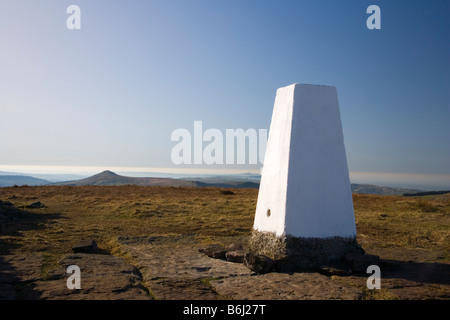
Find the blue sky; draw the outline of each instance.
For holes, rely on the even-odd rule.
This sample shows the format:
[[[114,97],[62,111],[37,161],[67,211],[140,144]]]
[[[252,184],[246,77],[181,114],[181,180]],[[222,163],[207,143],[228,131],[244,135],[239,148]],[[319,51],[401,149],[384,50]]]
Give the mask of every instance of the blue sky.
[[[98,1],[41,1],[1,0],[0,8],[0,165],[116,167],[175,167],[171,162],[170,153],[175,144],[169,138],[176,128],[193,129],[193,122],[201,119],[204,128],[240,128],[269,129],[276,88],[295,83],[307,83],[337,86],[349,167],[352,172],[385,172],[450,175],[450,1],[367,1],[361,0],[327,1],[224,0]],[[366,28],[367,8],[372,3],[381,8],[381,30],[370,30]],[[68,30],[66,7],[76,3],[81,9],[81,30]],[[260,169],[259,165],[225,165],[223,169]]]

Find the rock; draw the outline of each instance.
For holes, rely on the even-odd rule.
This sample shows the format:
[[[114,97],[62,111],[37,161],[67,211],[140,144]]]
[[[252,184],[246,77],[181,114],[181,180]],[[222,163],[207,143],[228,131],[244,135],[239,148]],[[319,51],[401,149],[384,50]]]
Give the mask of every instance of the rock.
[[[238,250],[236,251],[230,251],[225,254],[227,261],[238,263],[243,263],[244,261],[245,252],[242,250]]]
[[[214,244],[202,249],[199,249],[199,252],[203,253],[210,257],[217,259],[223,259],[227,258],[225,256],[227,252],[227,251],[223,246],[215,244]]]
[[[245,254],[244,259],[244,264],[251,270],[257,273],[262,274],[268,273],[274,271],[274,270],[276,266],[276,262],[270,258],[264,255],[256,255],[250,252],[249,252]]]
[[[28,208],[34,209],[45,208],[45,205],[40,202],[33,202],[35,203],[30,203],[32,204],[25,206]]]
[[[81,240],[76,246],[72,247],[73,252],[76,253],[84,253],[93,254],[98,253],[99,250],[95,240]]]
[[[222,190],[219,192],[223,195],[234,195],[235,193],[233,191],[227,190]]]
[[[225,248],[224,246],[216,244],[209,245],[208,247],[199,249],[198,251],[205,254],[210,257],[217,259],[225,259],[231,262],[241,263],[244,261],[244,257],[245,253],[243,245],[238,243],[234,243]]]
[[[344,256],[345,261],[346,261],[353,272],[360,272],[364,273],[367,271],[367,267],[371,265],[379,265],[380,261],[379,256],[367,254],[361,255],[363,254],[353,253],[349,253]]]
[[[211,255],[209,256],[216,259],[225,259],[226,251],[224,250],[218,250],[216,251],[212,251]]]
[[[229,251],[235,251],[244,250],[244,248],[242,244],[238,243],[233,243],[229,245],[228,248]]]

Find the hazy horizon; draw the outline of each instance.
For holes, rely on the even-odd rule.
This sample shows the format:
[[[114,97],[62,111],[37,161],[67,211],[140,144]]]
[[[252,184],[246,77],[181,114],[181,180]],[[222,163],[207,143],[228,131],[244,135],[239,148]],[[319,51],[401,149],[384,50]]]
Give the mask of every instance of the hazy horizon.
[[[0,165],[0,175],[5,175],[5,173],[16,173],[39,177],[47,175],[72,175],[80,178],[87,177],[109,170],[117,174],[135,177],[151,177],[152,175],[156,177],[191,177],[250,174],[260,175],[260,170],[215,169],[189,168],[178,168],[136,167],[105,167],[59,166],[8,166]],[[450,190],[450,175],[442,174],[393,173],[383,172],[350,172],[350,177],[351,183],[364,184],[372,184],[380,186],[417,189],[427,191]]]

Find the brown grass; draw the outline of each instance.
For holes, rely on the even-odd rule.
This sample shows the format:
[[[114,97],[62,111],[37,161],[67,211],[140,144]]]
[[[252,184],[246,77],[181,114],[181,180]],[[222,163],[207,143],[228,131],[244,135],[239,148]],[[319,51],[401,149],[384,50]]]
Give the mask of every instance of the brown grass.
[[[11,201],[17,207],[23,207],[32,202],[40,201],[47,206],[43,209],[25,209],[28,211],[41,214],[43,218],[47,215],[57,214],[58,218],[48,220],[43,228],[7,232],[2,235],[3,239],[8,238],[20,246],[16,250],[25,251],[70,252],[72,246],[82,238],[97,238],[98,245],[111,250],[111,243],[120,236],[177,235],[193,235],[201,240],[219,236],[239,236],[248,234],[252,225],[254,208],[256,204],[257,190],[247,189],[235,190],[233,195],[225,195],[221,193],[222,189],[212,188],[156,187],[122,186],[116,187],[61,187],[53,186],[51,187],[25,187],[0,189],[0,199]]]
[[[416,248],[427,249],[440,253],[436,254],[449,261],[450,239],[450,201],[430,201],[419,198],[411,198],[395,196],[361,195],[353,195],[358,236],[361,240],[360,242],[365,242],[371,247],[373,243],[378,247]]]
[[[58,257],[71,251],[71,247],[81,239],[88,238],[96,239],[99,247],[118,254],[120,249],[117,239],[124,236],[179,235],[190,235],[202,242],[213,242],[222,237],[232,237],[249,236],[252,227],[258,191],[254,189],[233,189],[234,194],[226,194],[222,188],[156,187],[126,186],[81,187],[59,186],[43,186],[39,187],[16,187],[0,188],[0,200],[10,201],[17,207],[23,207],[31,202],[40,201],[47,206],[42,209],[23,209],[39,215],[20,228],[6,228],[0,235],[1,253],[36,252],[45,252],[49,264],[54,263]],[[450,200],[441,201],[393,196],[366,195],[354,194],[354,205],[358,236],[358,240],[369,253],[379,254],[385,248],[409,249],[418,248],[433,253],[434,260],[449,260],[450,244]]]

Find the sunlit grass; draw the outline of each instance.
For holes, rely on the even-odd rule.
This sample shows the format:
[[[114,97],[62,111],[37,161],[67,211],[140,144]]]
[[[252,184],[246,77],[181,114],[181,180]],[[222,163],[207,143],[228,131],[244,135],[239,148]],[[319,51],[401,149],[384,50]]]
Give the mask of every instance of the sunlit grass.
[[[177,235],[190,235],[203,242],[210,242],[223,237],[237,237],[248,236],[252,228],[258,192],[256,189],[233,189],[234,195],[224,195],[221,188],[189,188],[122,186],[94,187],[44,186],[38,187],[0,188],[0,199],[11,201],[17,208],[39,200],[47,206],[43,209],[26,209],[43,217],[50,216],[54,218],[33,221],[34,227],[5,230],[0,236],[1,244],[11,244],[3,251],[14,252],[45,252],[49,255],[58,255],[70,252],[72,247],[81,239],[88,238],[95,239],[100,247],[114,253],[119,251],[117,238],[124,236]],[[357,226],[358,240],[373,251],[377,248],[395,247],[402,248],[420,248],[442,252],[441,256],[449,260],[450,244],[450,200],[437,201],[430,199],[354,194],[355,217]]]

